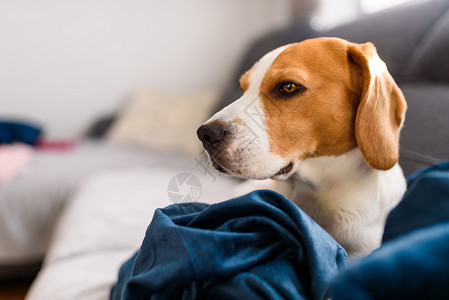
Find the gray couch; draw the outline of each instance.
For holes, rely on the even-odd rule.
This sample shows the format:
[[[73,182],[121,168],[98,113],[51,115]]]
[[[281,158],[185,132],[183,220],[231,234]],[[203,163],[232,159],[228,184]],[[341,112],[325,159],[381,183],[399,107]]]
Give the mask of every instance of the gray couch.
[[[309,27],[307,22],[301,22],[281,31],[275,32],[256,41],[245,54],[236,71],[232,82],[222,98],[217,111],[239,97],[238,77],[251,67],[255,61],[271,50],[281,45],[319,36],[334,36],[360,43],[371,41],[376,45],[379,55],[385,62],[390,72],[401,88],[408,103],[408,109],[405,123],[401,135],[401,144],[400,163],[406,175],[429,165],[449,159],[449,0],[434,0],[432,1],[416,1],[374,14],[365,16],[359,20],[333,29],[326,32],[316,32]]]

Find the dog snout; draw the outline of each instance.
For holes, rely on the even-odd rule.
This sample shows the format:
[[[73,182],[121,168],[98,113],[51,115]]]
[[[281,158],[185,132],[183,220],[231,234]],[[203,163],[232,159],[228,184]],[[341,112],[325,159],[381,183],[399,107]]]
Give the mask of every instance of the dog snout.
[[[197,133],[198,138],[200,139],[205,147],[205,148],[209,148],[215,144],[216,144],[222,141],[228,132],[225,127],[221,124],[217,122],[211,122],[213,123],[205,124],[203,125],[198,128]]]

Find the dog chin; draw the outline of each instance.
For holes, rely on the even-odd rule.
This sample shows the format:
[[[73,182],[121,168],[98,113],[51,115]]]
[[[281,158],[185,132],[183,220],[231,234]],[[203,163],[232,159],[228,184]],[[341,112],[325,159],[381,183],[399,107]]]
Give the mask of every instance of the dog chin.
[[[213,157],[209,156],[210,162],[214,169],[225,176],[234,177],[245,179],[263,180],[267,179],[280,180],[278,181],[286,180],[294,172],[295,166],[293,163],[290,163],[285,166],[280,168],[276,173],[262,174],[258,174],[255,172],[247,172],[243,173],[240,171],[236,171],[231,168],[226,167],[216,161]]]

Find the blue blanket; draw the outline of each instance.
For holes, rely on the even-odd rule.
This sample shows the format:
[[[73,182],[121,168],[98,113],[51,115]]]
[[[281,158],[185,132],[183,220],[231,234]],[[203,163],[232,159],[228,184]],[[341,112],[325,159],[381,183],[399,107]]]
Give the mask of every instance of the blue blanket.
[[[111,294],[111,299],[322,299],[330,296],[334,299],[449,299],[449,162],[422,171],[409,178],[407,192],[403,200],[390,214],[386,224],[382,247],[359,261],[346,264],[346,253],[328,234],[303,212],[283,196],[269,191],[257,191],[244,196],[211,206],[198,203],[174,205],[156,211],[140,250],[121,267],[118,280]]]
[[[9,121],[0,121],[0,144],[10,144],[16,142],[21,142],[26,144],[33,145],[41,133],[41,129],[35,126],[26,123]]]
[[[323,299],[330,279],[346,261],[346,252],[339,244],[307,215],[282,195],[269,191],[256,191],[244,196],[211,206],[198,203],[179,204],[156,210],[152,221],[147,230],[145,238],[139,251],[121,267],[117,284],[112,290],[111,299],[310,299]]]

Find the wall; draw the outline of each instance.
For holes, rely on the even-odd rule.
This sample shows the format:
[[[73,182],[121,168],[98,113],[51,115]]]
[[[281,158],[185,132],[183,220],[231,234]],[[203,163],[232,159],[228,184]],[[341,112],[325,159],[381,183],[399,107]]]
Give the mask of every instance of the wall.
[[[71,1],[49,0],[16,0],[0,2],[0,117],[18,116],[42,123],[50,139],[61,139],[80,136],[92,120],[99,115],[115,110],[127,95],[137,86],[151,87],[160,90],[187,92],[205,89],[221,89],[228,82],[239,57],[250,41],[264,32],[286,25],[290,20],[290,0],[169,0],[165,1],[147,0],[89,0]]]

